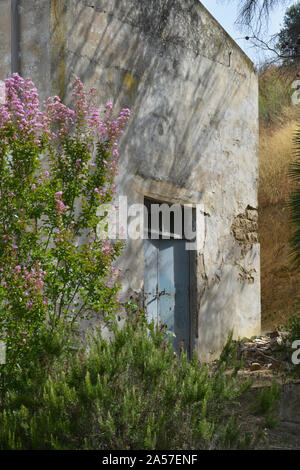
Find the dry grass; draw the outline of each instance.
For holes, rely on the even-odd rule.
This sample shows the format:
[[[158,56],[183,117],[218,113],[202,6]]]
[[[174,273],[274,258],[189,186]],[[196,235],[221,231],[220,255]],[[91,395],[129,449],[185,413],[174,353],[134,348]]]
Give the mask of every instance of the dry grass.
[[[259,155],[260,153],[260,168],[259,197],[260,207],[264,207],[280,203],[285,202],[291,189],[291,185],[287,175],[287,170],[290,163],[293,159],[293,145],[292,138],[297,127],[297,121],[290,121],[284,125],[273,130],[266,128],[262,128],[260,134]]]
[[[286,323],[289,317],[294,315],[298,310],[300,291],[300,273],[296,272],[292,266],[290,255],[290,248],[289,241],[291,233],[291,228],[289,220],[289,211],[286,205],[287,199],[292,187],[287,172],[290,163],[293,159],[293,143],[292,139],[297,126],[297,121],[289,121],[274,130],[262,128],[260,134],[260,173],[259,196],[260,217],[259,232],[261,247],[261,278],[262,300],[262,329],[270,329]]]
[[[259,223],[259,235],[261,246],[261,280],[262,302],[262,329],[270,329],[287,323],[289,317],[300,312],[298,296],[300,297],[300,273],[293,268],[290,255],[290,247],[291,227],[287,205],[288,196],[292,189],[292,184],[288,177],[288,168],[294,158],[293,136],[300,121],[300,107],[292,106],[291,99],[292,90],[291,85],[300,75],[299,67],[280,67],[272,66],[260,71],[259,84],[260,134],[259,152],[260,156],[259,203],[260,218]]]
[[[290,250],[289,241],[290,235],[289,210],[282,204],[279,204],[260,208],[260,216],[259,231],[261,247],[261,282],[262,304],[262,329],[267,330],[274,329],[280,325],[286,324],[289,318],[295,315],[299,309],[298,307],[300,295],[300,273],[293,268],[290,257]]]

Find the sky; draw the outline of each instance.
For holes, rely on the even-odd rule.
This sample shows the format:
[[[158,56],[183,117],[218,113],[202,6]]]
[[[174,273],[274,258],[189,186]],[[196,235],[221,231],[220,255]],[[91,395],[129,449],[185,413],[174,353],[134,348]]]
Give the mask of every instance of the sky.
[[[247,35],[247,31],[241,31],[235,23],[238,15],[239,0],[200,0],[201,2],[217,20],[230,35],[239,45],[256,65],[264,60],[264,53],[255,48],[246,40],[242,38]],[[285,5],[277,6],[273,11],[270,17],[269,23],[265,34],[264,39],[269,38],[270,36],[279,32],[283,23],[283,18],[287,7],[296,2],[294,1],[285,0]]]

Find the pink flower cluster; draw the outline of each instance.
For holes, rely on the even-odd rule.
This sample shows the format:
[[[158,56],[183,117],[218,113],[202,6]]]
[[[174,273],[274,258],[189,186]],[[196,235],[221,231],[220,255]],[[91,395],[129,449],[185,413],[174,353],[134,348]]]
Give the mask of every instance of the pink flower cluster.
[[[79,124],[86,120],[91,112],[91,103],[93,100],[95,93],[95,89],[91,89],[88,93],[84,88],[83,84],[79,78],[76,78],[73,84],[72,97],[76,113],[75,118],[78,124]]]
[[[57,215],[61,215],[69,209],[69,207],[64,204],[62,200],[62,191],[59,191],[55,193],[55,211]]]
[[[117,268],[113,266],[110,266],[109,271],[105,279],[105,283],[106,287],[111,288],[114,286],[116,279],[120,272],[121,271]]]
[[[6,288],[10,288],[14,287],[21,291],[21,296],[25,298],[26,302],[25,304],[27,309],[31,309],[33,306],[38,294],[38,299],[42,294],[43,304],[47,305],[48,301],[48,297],[43,297],[44,279],[47,274],[47,272],[41,268],[40,263],[37,262],[35,266],[29,269],[25,266],[15,265],[11,272],[5,270],[5,275],[6,279],[1,282],[2,287]],[[4,276],[4,270],[2,267],[0,270],[0,277]],[[19,300],[21,298],[19,292],[17,296]]]
[[[102,253],[109,256],[113,254],[114,250],[114,249],[110,242],[106,239],[105,238],[102,242],[102,247],[101,245]]]
[[[37,262],[36,268],[31,268],[29,271],[26,266],[22,269],[20,265],[15,266],[15,273],[17,274],[21,274],[21,277],[23,281],[24,279],[26,285],[27,285],[28,290],[24,290],[24,295],[28,297],[29,295],[29,290],[42,291],[42,290],[44,286],[44,280],[43,280],[46,275],[46,271],[40,268],[40,264],[38,263]]]
[[[123,133],[126,125],[130,117],[130,111],[127,107],[121,111],[119,117],[113,121],[111,116],[113,107],[111,101],[105,105],[104,116],[105,116],[103,120],[100,117],[99,111],[94,109],[88,118],[89,126],[94,129],[100,140],[106,144],[105,150],[109,150],[112,148],[112,153],[115,158],[118,157],[118,152],[117,148],[118,144],[118,139]]]
[[[25,80],[16,73],[11,76],[12,77],[5,80],[6,96],[6,102],[0,106],[0,131],[3,131],[8,126],[12,126],[14,130],[13,139],[16,140],[21,137],[27,137],[32,136],[37,144],[39,143],[39,138],[40,134],[49,133],[47,116],[39,110],[39,102],[37,90],[34,86],[33,82],[29,79]]]
[[[123,134],[123,130],[127,123],[130,117],[130,110],[126,108],[122,110],[119,116],[115,121],[111,117],[113,109],[113,104],[110,102],[107,103],[104,110],[104,119],[101,119],[99,109],[97,109],[94,103],[95,93],[96,89],[92,88],[88,93],[84,90],[84,87],[80,79],[76,79],[74,83],[72,96],[75,110],[76,110],[75,119],[78,123],[86,120],[87,125],[93,132],[99,140],[114,147],[117,147],[117,140],[119,136]],[[114,148],[113,153],[114,157],[118,156],[117,148]]]
[[[69,108],[61,102],[61,99],[57,96],[53,97],[48,99],[45,104],[45,113],[47,117],[49,123],[54,124],[59,127],[58,128],[57,134],[53,133],[51,135],[55,138],[56,136],[60,137],[70,132],[75,121],[75,111]]]
[[[128,108],[123,109],[117,119],[112,119],[113,106],[111,102],[106,104],[102,120],[100,114],[94,103],[96,90],[85,91],[84,87],[79,78],[74,81],[72,94],[74,110],[63,104],[58,96],[50,97],[44,104],[44,111],[40,111],[38,93],[32,81],[28,79],[25,80],[15,72],[11,78],[5,79],[6,95],[6,102],[0,106],[0,132],[13,128],[13,140],[26,137],[32,136],[36,144],[40,143],[41,136],[48,138],[61,137],[74,130],[86,129],[90,131],[95,139],[103,143],[106,151],[111,151],[114,159],[118,158],[118,139],[123,133],[130,116],[130,112]],[[76,165],[80,167],[80,161]]]
[[[55,243],[60,243],[62,240],[60,231],[57,227],[54,231],[56,234]]]

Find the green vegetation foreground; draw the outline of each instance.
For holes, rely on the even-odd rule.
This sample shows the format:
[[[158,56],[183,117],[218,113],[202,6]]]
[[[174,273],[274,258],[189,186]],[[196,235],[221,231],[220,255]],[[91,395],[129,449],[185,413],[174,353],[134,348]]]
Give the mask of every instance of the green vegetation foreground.
[[[18,385],[15,391],[7,390],[0,412],[0,449],[186,449],[247,448],[254,445],[255,438],[248,433],[243,433],[229,406],[241,399],[249,389],[250,381],[237,379],[238,363],[230,340],[213,374],[206,365],[200,365],[196,357],[189,362],[186,356],[176,357],[165,333],[152,325],[148,325],[142,315],[132,313],[122,329],[115,322],[112,326],[113,338],[109,341],[101,337],[100,333],[89,341],[87,349],[77,345],[62,324],[56,330],[54,335],[46,330],[41,336],[38,358],[19,378]],[[226,373],[227,366],[232,370]]]

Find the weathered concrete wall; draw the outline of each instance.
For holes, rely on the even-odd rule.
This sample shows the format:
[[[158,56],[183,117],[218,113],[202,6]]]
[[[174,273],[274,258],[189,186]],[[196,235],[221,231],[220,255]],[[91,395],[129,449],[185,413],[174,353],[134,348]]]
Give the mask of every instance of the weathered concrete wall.
[[[40,94],[42,100],[49,96],[50,86],[50,25],[49,21],[50,15],[50,4],[49,0],[18,0],[19,26],[19,56],[19,73],[24,77],[29,77],[37,84]]]
[[[193,342],[203,360],[213,359],[220,351],[230,329],[234,328],[235,336],[252,336],[260,331],[260,296],[259,247],[256,237],[258,158],[257,150],[258,138],[257,77],[249,60],[245,55],[197,0],[70,0],[20,1],[22,10],[21,35],[22,62],[20,72],[33,78],[38,84],[43,96],[50,92],[69,95],[69,87],[73,77],[78,75],[87,86],[97,87],[100,104],[112,100],[118,109],[125,106],[132,109],[131,125],[121,141],[118,192],[128,196],[128,203],[143,203],[145,196],[171,202],[204,204],[205,214],[204,248],[197,254],[197,283],[198,301]],[[128,241],[120,263],[123,269],[124,292],[132,292],[138,297],[142,295],[144,274],[143,241]]]
[[[257,77],[248,59],[197,1],[158,1],[138,2],[134,0],[122,1],[83,1],[73,0],[69,2],[67,56],[68,84],[72,74],[79,75],[85,82],[98,88],[100,101],[113,100],[118,107],[127,106],[133,110],[130,127],[122,142],[118,187],[120,194],[127,194],[130,203],[142,203],[145,196],[173,202],[203,203],[206,214],[206,232],[203,252],[198,254],[198,279],[199,303],[198,330],[195,335],[194,343],[203,359],[211,359],[218,354],[230,329],[234,328],[236,336],[252,336],[260,331],[259,246],[255,237],[255,225],[250,227],[245,240],[239,240],[232,228],[248,208],[257,208],[257,187],[258,167],[257,144],[258,132]],[[123,268],[124,292],[141,292],[143,287],[143,241],[129,241],[120,262]],[[252,209],[251,217],[256,220],[256,211]]]
[[[0,0],[0,58],[1,56],[0,65],[0,80],[3,80],[8,77],[11,73],[11,10],[11,0]]]
[[[51,89],[50,84],[50,20],[51,2],[48,0],[0,0],[0,50],[1,54],[0,69],[0,78],[2,80],[11,75],[12,72],[17,72],[24,77],[32,79],[38,86],[42,100],[49,95]]]

